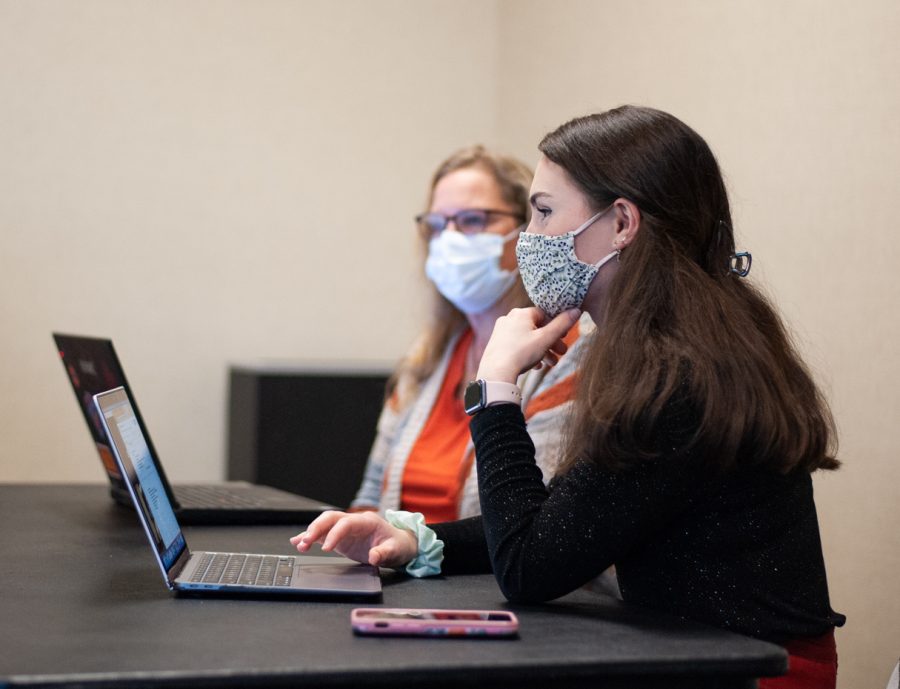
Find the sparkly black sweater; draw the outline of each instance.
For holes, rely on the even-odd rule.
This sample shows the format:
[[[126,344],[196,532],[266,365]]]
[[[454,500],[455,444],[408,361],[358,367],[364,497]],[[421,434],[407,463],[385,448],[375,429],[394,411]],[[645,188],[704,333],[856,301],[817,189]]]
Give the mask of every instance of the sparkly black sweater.
[[[496,405],[476,414],[470,426],[475,446],[482,517],[431,525],[445,545],[443,573],[493,572],[504,595],[511,601],[540,602],[563,596],[588,582],[614,563],[622,597],[628,602],[774,642],[822,635],[846,619],[831,609],[810,474],[802,471],[786,475],[760,468],[733,470],[718,476],[691,457],[676,451],[616,473],[590,463],[579,463],[546,488],[534,460],[534,449],[521,412],[516,405]],[[659,440],[663,448],[669,439],[663,424]]]

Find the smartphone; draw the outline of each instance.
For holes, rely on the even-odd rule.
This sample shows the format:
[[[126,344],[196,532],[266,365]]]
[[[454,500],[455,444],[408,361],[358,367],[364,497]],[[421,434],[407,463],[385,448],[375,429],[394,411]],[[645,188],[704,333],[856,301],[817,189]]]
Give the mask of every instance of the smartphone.
[[[356,634],[367,635],[455,637],[514,637],[518,631],[518,620],[512,612],[497,610],[457,610],[435,609],[393,608],[357,608],[352,610],[351,617],[352,628]]]

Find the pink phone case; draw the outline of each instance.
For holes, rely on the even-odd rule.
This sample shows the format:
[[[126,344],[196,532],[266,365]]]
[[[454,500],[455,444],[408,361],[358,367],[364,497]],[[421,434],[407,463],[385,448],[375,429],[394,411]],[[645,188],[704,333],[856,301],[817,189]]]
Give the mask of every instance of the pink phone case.
[[[351,618],[352,627],[355,633],[365,635],[425,636],[440,637],[507,637],[516,635],[518,630],[518,620],[512,612],[499,610],[463,610],[396,608],[357,608],[352,611]]]

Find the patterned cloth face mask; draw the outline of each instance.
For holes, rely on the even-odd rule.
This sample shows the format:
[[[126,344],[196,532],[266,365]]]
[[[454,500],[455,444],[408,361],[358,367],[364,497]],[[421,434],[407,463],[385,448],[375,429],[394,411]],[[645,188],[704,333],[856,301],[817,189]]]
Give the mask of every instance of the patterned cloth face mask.
[[[426,274],[442,295],[464,313],[475,314],[483,312],[495,304],[515,283],[517,271],[502,270],[500,263],[504,245],[520,232],[520,227],[505,236],[486,232],[470,235],[445,230],[430,240],[428,257],[425,265]]]
[[[594,264],[585,263],[578,258],[575,251],[575,237],[584,231],[612,207],[610,206],[596,214],[576,229],[561,235],[546,235],[524,232],[520,234],[516,249],[517,261],[525,288],[532,302],[550,318],[572,308],[580,308],[591,284],[600,268],[619,254],[617,249]]]

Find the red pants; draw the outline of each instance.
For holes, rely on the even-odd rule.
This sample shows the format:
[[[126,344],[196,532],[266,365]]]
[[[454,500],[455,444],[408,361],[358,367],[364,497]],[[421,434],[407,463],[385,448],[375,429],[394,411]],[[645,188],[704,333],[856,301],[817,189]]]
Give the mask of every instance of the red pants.
[[[837,655],[833,629],[826,634],[819,637],[793,640],[783,644],[789,655],[789,669],[786,675],[775,678],[760,678],[758,685],[759,689],[836,689]]]

